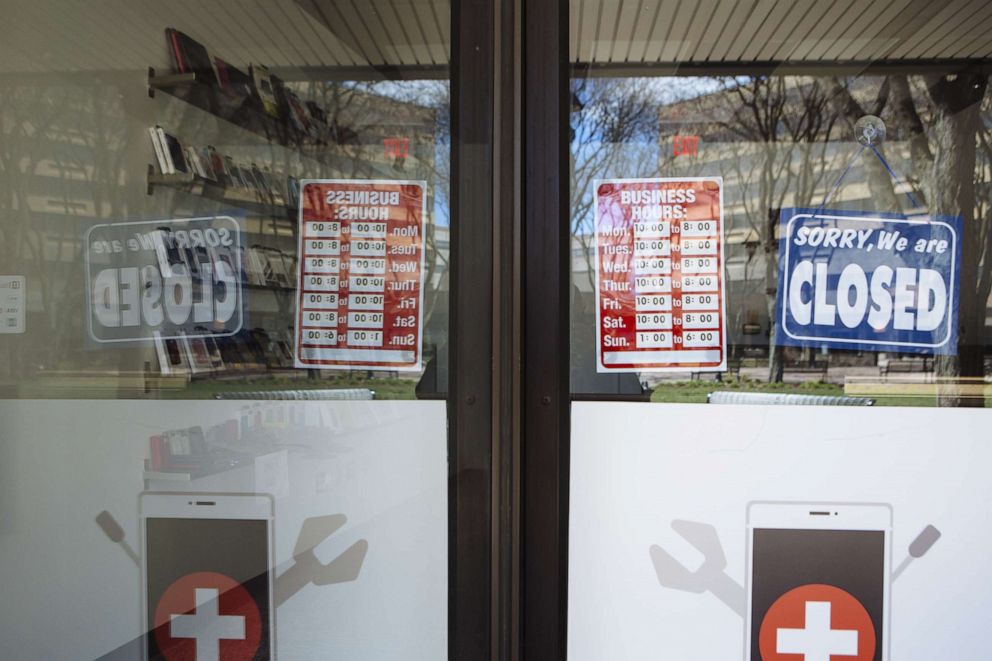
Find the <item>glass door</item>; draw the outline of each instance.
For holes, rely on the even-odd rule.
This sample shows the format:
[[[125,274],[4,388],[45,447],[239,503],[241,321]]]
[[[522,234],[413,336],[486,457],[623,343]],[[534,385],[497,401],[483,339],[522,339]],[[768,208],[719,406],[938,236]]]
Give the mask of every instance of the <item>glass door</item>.
[[[492,287],[491,246],[458,238],[490,227],[491,217],[461,213],[479,194],[459,187],[465,173],[492,169],[482,148],[453,159],[456,148],[486,146],[473,137],[457,98],[489,98],[486,77],[460,77],[458,42],[491,29],[489,22],[440,0],[364,2],[287,1],[248,3],[68,2],[8,3],[0,80],[0,537],[0,575],[7,598],[0,610],[4,657],[14,659],[440,659],[485,648],[488,634],[488,495],[473,485],[489,481],[488,455],[490,419],[449,409],[448,399],[468,388],[464,374],[489,379],[488,357],[463,348],[474,340],[459,319],[484,317],[452,284],[457,278],[480,292]],[[468,520],[480,522],[482,535],[466,535]],[[485,107],[470,121],[492,122]]]
[[[989,460],[991,252],[988,192],[989,6],[965,2],[607,2],[573,0],[567,6],[568,38],[554,44],[569,70],[554,68],[567,105],[556,116],[567,155],[557,161],[562,203],[541,230],[559,234],[544,245],[560,262],[555,274],[567,284],[527,291],[568,311],[568,364],[570,412],[535,413],[555,434],[531,483],[543,506],[568,522],[549,535],[559,548],[539,558],[533,572],[568,577],[545,604],[559,619],[560,645],[533,643],[551,659],[882,659],[983,658],[978,630],[990,611],[984,560],[992,541],[978,522],[990,487],[977,467]],[[559,488],[542,491],[536,485],[551,478]]]

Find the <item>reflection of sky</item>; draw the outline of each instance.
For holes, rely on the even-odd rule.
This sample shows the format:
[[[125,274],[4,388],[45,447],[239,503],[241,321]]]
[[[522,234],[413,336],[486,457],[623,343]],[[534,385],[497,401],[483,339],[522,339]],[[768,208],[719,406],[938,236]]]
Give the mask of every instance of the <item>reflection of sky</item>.
[[[434,152],[435,174],[427,183],[433,200],[433,208],[431,217],[436,226],[445,227],[450,226],[450,212],[449,208],[450,188],[449,180],[451,143],[449,113],[450,89],[448,80],[402,80],[347,84],[346,85],[401,102],[414,104],[435,110],[441,117],[436,126],[445,130],[434,132]]]
[[[619,152],[604,169],[596,174],[596,178],[640,177],[656,175],[659,157],[657,110],[664,106],[714,92],[725,85],[724,79],[697,77],[658,77],[637,79],[636,84],[639,92],[647,95],[647,102],[655,108],[651,130],[639,132],[631,141],[611,146]],[[355,84],[375,94],[406,103],[413,103],[447,113],[450,98],[448,80],[406,80]],[[451,142],[449,132],[451,123],[443,122],[444,134],[435,134],[435,161],[442,176],[430,183],[434,194],[433,218],[438,226],[448,226],[450,222],[448,178]],[[581,140],[572,144],[572,155],[578,167],[590,160],[601,145],[601,136],[596,136],[597,113],[610,112],[609,104],[589,107],[586,111],[572,113],[571,119],[576,136],[581,136]],[[597,78],[585,82],[590,85],[611,85],[625,79]],[[591,227],[592,219],[588,217],[581,220],[581,224]],[[591,203],[591,189],[583,194],[588,196]]]
[[[572,229],[574,234],[587,234],[592,231],[594,218],[592,182],[597,179],[652,177],[677,174],[659,172],[662,156],[660,113],[661,108],[717,91],[726,85],[727,79],[704,77],[658,77],[654,78],[594,78],[572,80],[573,99],[582,109],[572,111],[570,117],[572,136],[571,146],[573,186],[578,187],[572,194],[581,196],[578,204],[572,204]],[[603,134],[603,125],[609,125],[608,115],[618,112],[616,93],[628,94],[649,109],[641,117],[641,123],[624,142],[610,142],[611,136]]]

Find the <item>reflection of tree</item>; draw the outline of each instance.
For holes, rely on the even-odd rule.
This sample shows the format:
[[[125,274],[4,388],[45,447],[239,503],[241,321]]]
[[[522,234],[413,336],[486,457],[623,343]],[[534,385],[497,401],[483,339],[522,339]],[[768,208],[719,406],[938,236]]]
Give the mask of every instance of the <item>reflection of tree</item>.
[[[848,156],[828,148],[828,142],[851,143],[854,123],[865,114],[881,115],[887,124],[889,143],[902,143],[908,153],[906,184],[931,214],[960,215],[964,222],[957,356],[937,360],[938,374],[950,376],[982,376],[986,309],[992,283],[992,197],[989,171],[992,166],[992,136],[987,122],[981,122],[987,81],[984,75],[962,74],[921,78],[895,75],[874,81],[869,78],[801,78],[767,77],[727,79],[720,92],[695,98],[693,108],[703,118],[718,125],[723,132],[709,136],[709,142],[722,141],[719,167],[740,197],[727,202],[742,204],[744,221],[765,250],[765,286],[774,342],[776,269],[778,247],[775,232],[778,210],[783,206],[817,206],[816,192],[825,190]],[[883,164],[868,153],[855,164],[864,175],[872,207],[880,211],[909,212]],[[782,377],[781,347],[770,346],[770,380]],[[903,150],[889,148],[888,160]],[[943,403],[961,403],[951,397]]]
[[[947,377],[982,377],[984,373],[985,322],[992,279],[992,210],[989,206],[988,169],[992,152],[989,148],[989,127],[982,120],[982,107],[987,85],[987,74],[963,73],[955,75],[929,75],[920,80],[927,92],[913,90],[913,82],[906,76],[889,76],[882,82],[872,114],[880,115],[886,110],[890,138],[901,138],[909,143],[911,177],[907,179],[931,215],[961,216],[963,229],[958,320],[959,339],[956,355],[937,357],[936,374]],[[865,163],[871,193],[883,210],[903,211],[895,192],[893,181],[877,159],[868,158]],[[834,86],[844,115],[851,126],[866,111],[852,97],[848,85],[834,79]],[[941,405],[983,404],[982,398],[961,398],[952,394],[940,398]],[[924,115],[930,115],[931,127],[927,133],[923,120]]]
[[[0,208],[5,216],[0,226],[0,271],[26,275],[32,308],[40,304],[38,322],[29,323],[28,336],[7,343],[6,375],[15,379],[30,375],[35,360],[49,368],[73,368],[85,334],[85,285],[79,276],[82,260],[81,236],[92,218],[122,218],[125,208],[121,185],[126,176],[124,144],[127,126],[118,120],[123,114],[121,96],[113,87],[60,85],[10,86],[0,92],[3,119],[0,129]],[[88,354],[88,361],[108,362],[114,359],[101,354]]]
[[[934,108],[932,136],[933,148],[932,194],[930,209],[932,214],[961,215],[963,227],[958,328],[959,335],[957,356],[940,357],[937,363],[938,373],[947,376],[981,377],[984,373],[984,343],[985,321],[988,298],[988,276],[982,272],[989,270],[988,229],[989,217],[976,214],[976,195],[975,178],[977,141],[988,144],[988,131],[984,126],[980,135],[980,105],[987,87],[987,74],[962,74],[955,76],[928,76],[925,80]],[[963,401],[954,396],[941,399],[944,405],[971,403],[981,406],[984,398],[971,398]]]
[[[397,178],[424,179],[427,183],[428,198],[427,207],[429,222],[425,223],[424,247],[425,251],[424,296],[423,321],[426,335],[432,326],[430,322],[439,304],[446,300],[441,294],[446,288],[445,282],[449,268],[449,246],[439,244],[437,227],[448,227],[450,223],[450,87],[447,80],[422,80],[397,82],[348,84],[347,89],[362,94],[364,99],[374,99],[381,103],[388,98],[391,103],[406,105],[407,112],[423,118],[429,114],[429,119],[420,119],[415,127],[420,130],[410,137],[411,156],[416,156],[412,171],[396,171]],[[363,112],[349,111],[348,115],[354,123],[352,130],[360,132],[374,129],[376,114],[383,111],[366,101]],[[434,282],[439,274],[442,278],[435,289]],[[442,342],[442,338],[433,338],[433,343]]]
[[[594,239],[593,210],[595,180],[614,177],[639,177],[656,176],[658,166],[657,143],[658,112],[662,99],[655,82],[644,78],[575,78],[571,86],[572,110],[570,118],[570,136],[572,161],[569,204],[572,236],[580,245],[590,289],[595,287],[595,266],[592,248]]]
[[[129,73],[123,78],[66,82],[55,78],[24,84],[9,84],[0,89],[0,241],[0,273],[27,275],[30,307],[28,333],[21,337],[4,336],[0,372],[15,382],[33,375],[39,365],[60,370],[140,371],[147,359],[155,360],[152,346],[86,350],[87,286],[83,277],[83,235],[92,223],[202,216],[239,206],[236,193],[223,201],[202,194],[198,186],[161,185],[146,194],[146,164],[154,161],[147,129],[158,122],[185,143],[198,148],[210,143],[240,163],[254,163],[280,177],[317,178],[427,179],[429,196],[440,195],[441,205],[428,204],[428,213],[447,208],[447,83],[397,82],[411,89],[420,85],[417,99],[379,91],[375,84],[325,81],[290,84],[304,98],[313,100],[327,112],[328,129],[318,142],[292,140],[285,146],[251,120],[217,115],[171,94],[159,93],[151,107],[144,91],[133,85],[134,75]],[[269,211],[254,203],[242,212],[246,245],[258,244],[290,254],[295,252],[296,220],[277,204]],[[447,247],[435,245],[435,222],[426,224],[425,323],[445,299],[437,292],[435,272],[446,270]],[[292,321],[291,297],[277,292],[275,311],[251,300],[264,301],[260,292],[249,298],[251,324],[281,334]],[[410,157],[404,165],[384,158],[383,139],[400,131],[410,137]],[[428,86],[435,107],[417,103]]]
[[[838,115],[831,106],[829,92],[819,79],[788,79],[781,77],[760,77],[724,79],[721,92],[697,98],[693,106],[697,113],[715,124],[721,131],[711,139],[726,141],[722,146],[726,152],[719,161],[722,175],[734,184],[740,196],[729,203],[742,203],[744,220],[751,234],[764,249],[766,305],[770,322],[769,381],[781,381],[783,376],[783,349],[774,343],[776,319],[775,309],[778,243],[776,232],[779,210],[784,206],[810,206],[815,192],[822,187],[825,175],[833,165],[828,147]]]

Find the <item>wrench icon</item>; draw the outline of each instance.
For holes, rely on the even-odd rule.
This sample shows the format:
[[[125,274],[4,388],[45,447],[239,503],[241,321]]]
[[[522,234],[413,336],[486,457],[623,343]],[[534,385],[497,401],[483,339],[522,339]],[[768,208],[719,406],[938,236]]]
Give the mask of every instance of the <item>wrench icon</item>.
[[[310,583],[321,586],[357,580],[368,549],[368,541],[361,539],[353,544],[336,558],[325,564],[317,558],[314,549],[338,530],[348,521],[344,513],[307,518],[304,522],[294,547],[292,564],[274,580],[274,604],[278,607]]]
[[[704,561],[695,572],[688,569],[673,556],[656,544],[651,546],[649,552],[660,584],[668,588],[700,594],[709,591],[719,600],[743,618],[746,610],[746,596],[744,588],[726,573],[727,561],[718,533],[712,525],[698,522],[675,520],[671,525],[674,530],[703,555]]]
[[[651,545],[649,552],[659,584],[667,588],[699,594],[709,592],[742,618],[746,615],[746,593],[744,587],[726,573],[727,560],[715,527],[705,523],[681,520],[673,520],[672,529],[703,555],[703,564],[693,572],[658,545]],[[891,574],[893,582],[901,575],[912,561],[925,555],[941,536],[940,530],[928,524],[910,545],[908,555]]]
[[[311,583],[320,586],[353,581],[358,578],[368,549],[368,542],[363,539],[356,542],[334,559],[322,564],[313,550],[346,524],[347,518],[343,513],[306,518],[303,523],[294,548],[292,561],[281,566],[290,565],[274,578],[274,602],[277,607]],[[105,509],[96,518],[96,523],[110,540],[121,547],[136,566],[140,567],[140,558],[124,537],[124,531],[113,516]]]

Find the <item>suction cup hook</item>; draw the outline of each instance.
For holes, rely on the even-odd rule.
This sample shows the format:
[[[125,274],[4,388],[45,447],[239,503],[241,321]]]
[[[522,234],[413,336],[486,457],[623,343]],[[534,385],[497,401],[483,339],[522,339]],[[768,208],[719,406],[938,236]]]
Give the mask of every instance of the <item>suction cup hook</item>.
[[[855,125],[855,137],[858,142],[866,147],[879,145],[885,139],[886,133],[886,128],[882,119],[873,115],[866,115],[859,119]]]

